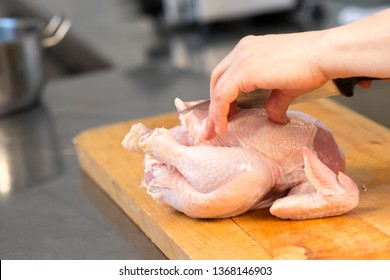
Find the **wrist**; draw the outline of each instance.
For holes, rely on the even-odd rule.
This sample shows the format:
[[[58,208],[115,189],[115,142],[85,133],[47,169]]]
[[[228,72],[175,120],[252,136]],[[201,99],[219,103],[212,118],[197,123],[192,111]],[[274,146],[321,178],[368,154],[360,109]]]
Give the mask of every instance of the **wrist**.
[[[363,20],[346,25],[324,30],[320,38],[319,51],[319,68],[323,71],[324,75],[330,79],[352,77],[360,76],[384,78],[390,76],[390,67],[388,67],[390,59],[390,33],[387,29],[390,23],[390,9],[386,11]]]
[[[319,45],[318,52],[319,56],[318,60],[318,64],[324,76],[330,79],[340,78],[349,76],[349,65],[347,55],[351,50],[348,42],[348,38],[342,38],[341,33],[338,27],[334,28],[328,29],[322,31],[319,41]]]

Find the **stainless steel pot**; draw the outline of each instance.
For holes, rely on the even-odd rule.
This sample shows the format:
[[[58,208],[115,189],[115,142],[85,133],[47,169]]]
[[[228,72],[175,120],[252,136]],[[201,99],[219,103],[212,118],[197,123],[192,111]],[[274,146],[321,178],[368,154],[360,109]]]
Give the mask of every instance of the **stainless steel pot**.
[[[71,22],[60,15],[55,15],[46,26],[42,21],[34,19],[0,18],[0,115],[4,115],[25,109],[38,101],[46,80],[45,76],[44,55],[44,48],[53,46],[60,42],[70,28]]]

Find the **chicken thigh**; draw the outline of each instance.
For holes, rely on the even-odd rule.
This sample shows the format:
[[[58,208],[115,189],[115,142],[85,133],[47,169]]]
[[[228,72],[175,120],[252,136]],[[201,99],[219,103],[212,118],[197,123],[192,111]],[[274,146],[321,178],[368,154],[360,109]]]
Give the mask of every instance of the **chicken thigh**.
[[[359,199],[359,190],[353,180],[343,173],[345,166],[343,154],[336,143],[331,132],[318,120],[308,115],[292,110],[288,111],[290,122],[285,125],[276,124],[268,120],[265,109],[241,109],[230,117],[227,132],[209,141],[203,140],[202,135],[207,119],[207,110],[194,110],[186,114],[179,114],[181,125],[170,129],[162,128],[149,129],[142,124],[133,125],[121,143],[126,149],[139,151],[145,154],[144,164],[145,168],[142,184],[150,195],[160,204],[168,205],[194,218],[219,218],[235,216],[250,210],[269,207],[271,214],[283,219],[311,219],[345,214],[357,206]],[[183,102],[176,98],[175,103],[178,112],[197,102]]]

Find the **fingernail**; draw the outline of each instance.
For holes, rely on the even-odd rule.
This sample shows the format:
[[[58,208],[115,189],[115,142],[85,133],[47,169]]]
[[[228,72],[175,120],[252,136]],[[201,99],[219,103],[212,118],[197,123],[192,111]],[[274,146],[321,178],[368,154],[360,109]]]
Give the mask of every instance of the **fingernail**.
[[[290,119],[286,114],[284,117],[284,123],[287,124],[290,120]]]
[[[217,123],[215,126],[215,130],[216,134],[218,134],[219,135],[221,131],[220,127]]]
[[[202,133],[202,138],[205,140],[211,140],[214,136],[215,138],[215,133],[214,128],[207,126],[206,126]]]

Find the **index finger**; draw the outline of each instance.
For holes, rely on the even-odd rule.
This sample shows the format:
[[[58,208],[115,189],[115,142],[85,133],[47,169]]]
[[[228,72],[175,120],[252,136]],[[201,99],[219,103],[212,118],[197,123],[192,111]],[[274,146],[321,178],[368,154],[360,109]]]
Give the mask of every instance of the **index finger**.
[[[296,97],[292,95],[288,95],[283,92],[279,90],[273,90],[268,98],[267,102],[266,103],[266,108],[269,119],[276,123],[282,124],[286,124],[289,120],[286,114],[287,109]]]

